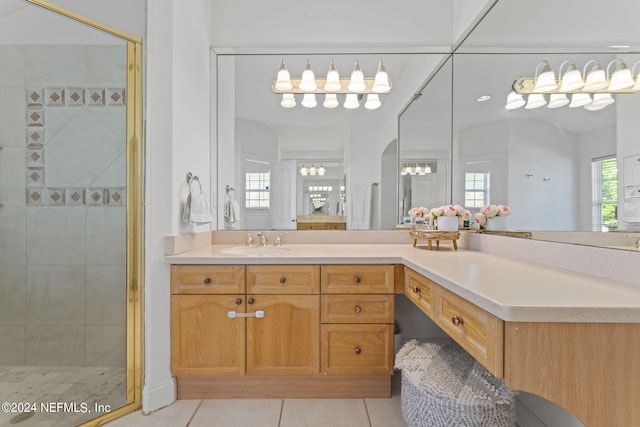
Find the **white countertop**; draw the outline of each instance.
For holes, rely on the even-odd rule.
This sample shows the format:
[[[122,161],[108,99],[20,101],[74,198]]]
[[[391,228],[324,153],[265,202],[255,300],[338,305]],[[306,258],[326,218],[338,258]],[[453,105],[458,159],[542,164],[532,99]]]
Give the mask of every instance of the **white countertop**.
[[[515,260],[477,251],[461,250],[455,251],[448,247],[437,250],[428,250],[423,247],[415,248],[408,244],[286,244],[288,251],[268,256],[227,255],[221,251],[238,245],[213,245],[165,257],[169,264],[359,264],[363,263],[382,264],[404,264],[505,321],[640,323],[640,287],[592,276]]]

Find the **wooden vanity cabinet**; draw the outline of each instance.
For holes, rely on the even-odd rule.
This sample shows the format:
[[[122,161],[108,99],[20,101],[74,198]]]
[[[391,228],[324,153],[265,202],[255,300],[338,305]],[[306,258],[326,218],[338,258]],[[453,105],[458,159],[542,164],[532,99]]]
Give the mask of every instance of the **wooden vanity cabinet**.
[[[389,375],[393,374],[394,294],[394,265],[332,265],[322,267],[322,341],[321,374],[326,375]]]

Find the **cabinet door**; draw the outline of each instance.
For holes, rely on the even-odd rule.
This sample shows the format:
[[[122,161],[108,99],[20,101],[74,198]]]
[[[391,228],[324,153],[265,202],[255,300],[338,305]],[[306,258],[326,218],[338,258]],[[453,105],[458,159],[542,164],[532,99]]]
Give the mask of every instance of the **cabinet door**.
[[[264,311],[264,317],[260,318],[247,318],[247,375],[313,375],[319,373],[319,359],[320,299],[319,295],[250,295],[248,299],[248,312]]]
[[[244,374],[245,358],[245,332],[246,324],[244,318],[231,319],[228,315],[229,311],[245,312],[245,297],[241,295],[178,295],[171,298],[171,367],[173,375],[240,375]]]

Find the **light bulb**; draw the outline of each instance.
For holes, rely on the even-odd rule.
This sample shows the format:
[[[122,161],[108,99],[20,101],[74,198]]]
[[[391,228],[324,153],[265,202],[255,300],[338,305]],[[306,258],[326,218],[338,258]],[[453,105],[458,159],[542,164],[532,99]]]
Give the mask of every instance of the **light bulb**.
[[[353,72],[352,73],[350,82],[348,86],[348,90],[354,92],[361,92],[365,90],[366,86],[364,80],[364,76],[359,65],[358,61],[356,61]]]

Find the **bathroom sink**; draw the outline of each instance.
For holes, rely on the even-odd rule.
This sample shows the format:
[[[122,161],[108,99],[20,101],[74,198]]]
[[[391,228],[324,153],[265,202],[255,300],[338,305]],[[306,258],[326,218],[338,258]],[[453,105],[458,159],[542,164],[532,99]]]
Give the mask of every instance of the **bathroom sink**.
[[[280,246],[241,246],[221,250],[221,252],[231,255],[259,256],[275,256],[289,251],[289,248],[284,247]]]

